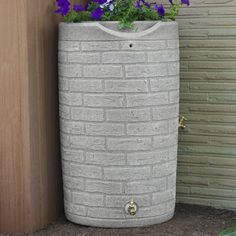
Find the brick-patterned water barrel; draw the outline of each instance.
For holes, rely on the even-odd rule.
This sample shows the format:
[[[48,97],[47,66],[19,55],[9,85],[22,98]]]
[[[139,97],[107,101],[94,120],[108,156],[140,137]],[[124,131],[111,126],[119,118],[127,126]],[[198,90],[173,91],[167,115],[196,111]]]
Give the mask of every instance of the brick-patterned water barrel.
[[[117,22],[89,22],[76,24],[60,23],[59,50],[59,74],[60,106],[61,146],[62,155],[65,207],[66,217],[73,222],[86,225],[104,227],[133,227],[160,223],[168,220],[173,217],[175,206],[177,146],[179,106],[179,52],[178,29],[177,22],[136,22],[137,31],[131,32],[118,32],[117,27]],[[125,205],[133,200],[138,207],[136,215],[132,216],[125,211]]]

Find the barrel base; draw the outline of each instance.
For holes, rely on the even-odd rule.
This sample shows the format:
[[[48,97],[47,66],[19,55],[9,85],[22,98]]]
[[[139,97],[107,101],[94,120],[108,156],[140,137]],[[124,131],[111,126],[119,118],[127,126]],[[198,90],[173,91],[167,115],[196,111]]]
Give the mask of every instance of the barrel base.
[[[135,219],[124,219],[120,220],[108,219],[100,219],[78,216],[68,213],[66,213],[66,218],[70,221],[77,224],[94,227],[109,228],[126,228],[139,227],[143,227],[158,224],[163,223],[172,219],[174,215],[174,210],[166,214],[156,217],[145,218]]]

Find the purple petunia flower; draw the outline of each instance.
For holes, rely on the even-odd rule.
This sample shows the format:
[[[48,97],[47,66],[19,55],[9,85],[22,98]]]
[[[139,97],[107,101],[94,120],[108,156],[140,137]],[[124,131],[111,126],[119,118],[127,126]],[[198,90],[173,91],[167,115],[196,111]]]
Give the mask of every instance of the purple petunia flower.
[[[95,9],[92,13],[92,15],[91,15],[94,20],[100,20],[104,14],[104,10],[99,7]]]
[[[82,6],[78,4],[74,4],[74,8],[73,6],[74,11],[79,12],[85,11],[85,7]]]
[[[136,3],[136,8],[140,10],[141,10],[143,5],[147,7],[148,8],[152,7],[151,6],[151,4],[150,4],[144,0],[137,0]]]
[[[165,15],[165,9],[163,5],[164,4],[159,5],[159,7],[156,3],[155,8],[156,12],[157,11],[159,16],[164,17]]]
[[[104,9],[105,8],[106,8],[110,11],[112,12],[114,10],[115,6],[115,0],[107,0],[106,3],[100,5],[100,8]]]
[[[144,0],[141,0],[144,5],[149,8],[152,6]]]
[[[89,6],[89,3],[86,3],[84,7],[85,9],[85,11],[87,11]]]
[[[58,0],[57,2],[57,6],[58,8],[55,12],[55,13],[60,14],[63,16],[65,16],[69,13],[70,9],[70,1],[68,0]]]
[[[169,2],[172,6],[173,4],[173,0],[169,0]]]
[[[136,8],[140,10],[141,10],[142,6],[140,1],[137,1],[136,4]]]
[[[93,2],[98,3],[100,5],[101,5],[107,2],[107,0],[93,0]]]
[[[190,5],[190,1],[188,0],[181,0],[181,4],[185,4],[189,6]]]

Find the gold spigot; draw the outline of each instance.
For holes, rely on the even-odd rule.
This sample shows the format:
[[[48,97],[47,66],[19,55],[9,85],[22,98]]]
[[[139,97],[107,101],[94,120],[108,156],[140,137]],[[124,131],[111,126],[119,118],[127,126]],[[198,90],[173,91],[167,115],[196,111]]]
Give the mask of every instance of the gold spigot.
[[[132,216],[135,216],[137,213],[138,207],[136,203],[135,203],[133,199],[128,203],[126,204],[125,209],[128,214]]]
[[[183,115],[181,118],[180,116],[179,123],[179,128],[184,129],[186,128],[186,124],[187,118],[186,119]]]

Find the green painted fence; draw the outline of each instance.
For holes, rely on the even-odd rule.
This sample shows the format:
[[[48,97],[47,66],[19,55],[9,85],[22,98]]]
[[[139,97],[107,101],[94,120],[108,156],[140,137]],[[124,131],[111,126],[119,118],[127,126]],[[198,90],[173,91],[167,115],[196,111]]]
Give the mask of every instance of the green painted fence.
[[[183,9],[181,15],[178,19],[180,26],[181,68],[181,114],[188,117],[187,128],[180,132],[179,145],[177,189],[177,202],[206,205],[221,208],[236,209],[236,0],[191,0],[191,7]]]

